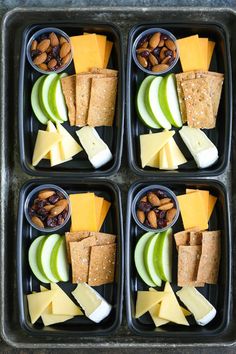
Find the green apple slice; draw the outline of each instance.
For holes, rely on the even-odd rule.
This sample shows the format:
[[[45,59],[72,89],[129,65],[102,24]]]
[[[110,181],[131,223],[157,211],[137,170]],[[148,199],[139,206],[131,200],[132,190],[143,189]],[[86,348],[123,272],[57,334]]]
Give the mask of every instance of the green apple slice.
[[[52,251],[56,243],[60,238],[61,236],[57,234],[52,234],[44,239],[39,245],[37,252],[37,259],[39,268],[46,276],[50,281],[55,283],[61,280],[57,277],[55,277],[51,269],[50,260]]]
[[[68,76],[68,74],[67,73],[63,73],[61,74],[56,76],[53,80],[49,88],[49,94],[48,92],[49,98],[49,102],[51,109],[53,113],[58,119],[58,120],[67,121],[68,118],[66,105],[61,85],[61,78]]]
[[[171,228],[161,233],[160,234],[156,241],[154,248],[154,265],[156,270],[160,276],[163,281],[170,282],[172,281],[172,230]]]
[[[160,126],[165,129],[171,129],[171,124],[166,117],[163,112],[159,101],[159,88],[161,83],[163,79],[162,77],[156,77],[155,79],[151,81],[147,89],[146,94],[145,100],[148,109],[151,115],[155,121],[157,121]]]
[[[40,103],[39,98],[39,92],[41,89],[42,84],[46,76],[47,75],[42,75],[44,76],[40,76],[34,84],[31,93],[31,105],[34,113],[39,122],[43,124],[47,124],[48,120],[47,115],[43,110]]]
[[[138,273],[141,278],[148,286],[155,287],[156,285],[151,279],[146,269],[144,261],[144,249],[146,244],[150,237],[154,235],[154,233],[150,232],[146,233],[139,239],[139,240],[136,245],[134,255],[134,259],[136,268]]]
[[[52,110],[51,105],[49,94],[50,87],[53,82],[54,79],[58,77],[58,74],[54,73],[47,75],[42,84],[40,87],[39,94],[39,101],[41,106],[46,113],[49,120],[53,121],[54,122],[64,122],[60,119],[58,119],[58,117],[54,114]]]
[[[183,125],[179,106],[179,102],[177,92],[175,76],[174,74],[169,74],[161,81],[158,94],[160,105],[163,112],[170,122],[170,123],[176,127],[180,127]]]
[[[145,125],[151,128],[158,129],[160,128],[160,126],[154,117],[150,115],[150,114],[147,109],[145,101],[145,95],[149,84],[156,78],[150,75],[143,80],[139,88],[136,100],[136,106],[139,118]]]
[[[69,265],[67,259],[66,246],[65,239],[62,235],[54,246],[51,255],[50,264],[51,270],[53,274],[55,277],[60,279],[60,281],[64,281],[64,282],[69,280]]]
[[[155,249],[155,245],[157,240],[159,236],[159,232],[158,234],[155,234],[148,239],[144,248],[144,262],[150,276],[152,280],[157,286],[161,286],[162,281],[159,274],[157,273],[154,261],[155,257],[155,253],[154,255]]]
[[[30,267],[33,273],[38,280],[44,283],[50,283],[50,280],[45,276],[43,272],[41,272],[38,266],[37,259],[37,251],[39,244],[48,236],[39,236],[33,241],[29,249],[28,255],[28,259]]]

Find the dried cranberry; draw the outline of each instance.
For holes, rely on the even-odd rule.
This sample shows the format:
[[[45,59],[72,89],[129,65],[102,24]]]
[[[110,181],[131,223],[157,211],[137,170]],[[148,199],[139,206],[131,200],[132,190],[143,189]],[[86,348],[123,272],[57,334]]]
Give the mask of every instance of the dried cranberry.
[[[48,201],[52,204],[53,204],[57,203],[60,198],[59,197],[57,194],[55,194],[48,198]]]
[[[29,208],[29,216],[31,217],[36,215],[36,213],[34,209],[33,208]]]
[[[60,213],[57,218],[58,225],[62,225],[64,223],[64,219],[62,215]]]
[[[66,219],[66,218],[68,214],[68,208],[66,208],[61,214],[64,219]]]
[[[161,40],[165,40],[169,39],[169,36],[165,34],[161,34],[160,40],[161,38]]]
[[[51,53],[52,54],[54,58],[58,58],[57,57],[59,54],[59,49],[60,51],[59,45],[54,47],[53,46]]]
[[[140,55],[142,57],[147,58],[149,55],[150,54],[148,50],[145,50],[141,52]]]
[[[39,209],[38,208],[37,214],[41,216],[47,216],[48,214],[48,213],[43,207]]]
[[[41,54],[41,51],[37,49],[36,50],[32,50],[31,52],[31,56],[33,60],[36,56],[37,56]]]
[[[158,60],[158,56],[159,58],[161,48],[157,47],[152,51],[152,53]]]
[[[46,58],[45,62],[47,65],[49,62],[53,57],[52,53],[49,53],[47,56],[47,60]]]
[[[165,53],[166,58],[167,56],[171,56],[172,57],[173,56],[173,52],[171,50],[167,50]]]
[[[159,216],[160,219],[165,219],[166,215],[166,212],[164,211],[160,211]]]
[[[148,212],[150,211],[152,207],[150,203],[149,202],[145,202],[141,201],[140,203],[139,201],[138,208],[138,209],[142,210],[144,212]]]
[[[167,198],[167,196],[164,192],[160,190],[157,190],[153,192],[159,197],[157,198],[164,199],[162,198]]]
[[[148,41],[148,36],[143,36],[145,37],[141,38],[137,46],[137,48],[138,48],[142,47],[145,42]]]
[[[57,220],[54,219],[56,218],[48,218],[46,221],[46,225],[49,227],[53,227],[57,226]]]
[[[159,219],[157,223],[158,223],[158,228],[165,228],[163,227],[167,226],[167,221],[164,219]]]
[[[58,195],[60,199],[65,199],[64,195],[60,192],[55,193]]]

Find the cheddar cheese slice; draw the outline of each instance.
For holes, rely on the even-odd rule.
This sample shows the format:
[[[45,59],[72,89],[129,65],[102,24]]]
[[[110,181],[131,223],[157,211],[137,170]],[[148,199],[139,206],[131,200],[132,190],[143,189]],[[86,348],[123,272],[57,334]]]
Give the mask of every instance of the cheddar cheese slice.
[[[82,231],[97,231],[97,219],[96,214],[95,193],[81,193],[79,194],[72,194],[69,196],[71,205],[71,232]]]
[[[215,45],[215,42],[211,41],[208,41],[208,55],[207,66],[207,70],[209,70],[210,66],[213,53]]]
[[[202,60],[204,63],[204,70],[208,70],[208,38],[199,38],[200,48],[201,52],[200,50],[199,56],[202,56]]]
[[[38,132],[34,149],[32,161],[32,166],[36,166],[52,148],[55,144],[56,144],[62,139],[60,135],[59,134],[55,132],[51,132],[40,130],[38,130]]]
[[[104,199],[103,202],[102,208],[100,214],[100,219],[98,224],[97,231],[100,231],[105,220],[108,212],[110,208],[111,204],[110,202]]]
[[[113,45],[113,42],[107,40],[106,42],[105,53],[104,58],[104,62],[103,67],[106,68],[107,68],[109,61]]]
[[[96,36],[99,48],[99,51],[102,63],[104,63],[105,58],[106,44],[107,40],[105,35],[95,34]],[[84,35],[89,35],[89,33],[85,32],[84,31]]]
[[[213,196],[209,193],[209,191],[202,190],[190,189],[186,189],[186,193],[192,193],[197,191],[201,192],[201,194],[203,198],[205,206],[204,207],[208,216],[208,220],[209,222],[212,213],[214,209],[217,199],[217,197]]]
[[[180,39],[177,40],[177,44],[179,49],[181,66],[184,72],[188,71],[197,70],[206,70],[205,67],[206,62],[202,54],[201,40],[200,42],[199,39],[198,35],[194,35],[192,36],[191,36]]]
[[[95,197],[95,202],[96,216],[97,230],[95,231],[99,231],[100,230],[99,226],[100,228],[100,219],[103,206],[104,198],[96,196]]]

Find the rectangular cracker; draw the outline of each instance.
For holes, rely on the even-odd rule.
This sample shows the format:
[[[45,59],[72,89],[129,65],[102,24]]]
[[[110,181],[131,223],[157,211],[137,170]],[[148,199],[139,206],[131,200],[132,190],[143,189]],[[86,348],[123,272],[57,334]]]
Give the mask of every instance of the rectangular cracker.
[[[105,74],[107,76],[113,76],[117,77],[118,75],[118,71],[113,69],[99,68],[90,68],[90,72],[92,73],[101,74]]]
[[[178,286],[191,286],[195,284],[194,286],[201,286],[200,282],[196,282],[197,278],[198,268],[199,263],[201,254],[201,248],[200,244],[195,246],[181,246],[179,247],[178,258]]]
[[[181,82],[181,85],[183,90],[186,107],[187,120],[189,127],[210,129],[215,127],[215,117],[213,113],[213,106],[210,93],[210,87],[209,78],[200,78],[196,79],[193,79]]]
[[[104,78],[94,78],[92,79],[90,100],[88,114],[87,124],[94,127],[99,126],[112,126],[114,118],[117,88],[117,77],[108,77]]]
[[[183,90],[181,84],[182,82],[187,80],[190,79],[194,79],[195,77],[195,72],[191,71],[183,73],[175,74],[177,87],[177,91],[179,100],[180,109],[183,123],[187,122],[186,106],[185,103]]]
[[[116,242],[116,235],[104,233],[98,232],[90,232],[90,237],[93,237],[93,235],[96,239],[96,245],[102,245],[111,244]]]
[[[97,286],[114,282],[115,265],[116,257],[116,244],[114,243],[112,244],[91,247],[90,260],[89,270],[88,283],[91,286]]]
[[[190,232],[197,232],[201,230],[198,228],[189,228],[191,229],[187,229],[174,234],[174,238],[176,243],[177,252],[179,247],[180,246],[184,246],[189,245],[190,241]]]
[[[203,244],[202,243],[202,232],[190,232],[190,246],[199,245]]]
[[[219,268],[221,253],[221,231],[207,231],[202,233],[202,250],[197,277],[197,281],[204,282],[210,284],[216,284],[218,278]]]
[[[81,231],[77,232],[66,232],[65,235],[66,246],[67,252],[68,262],[71,263],[70,247],[69,244],[71,242],[81,241],[83,239],[88,237],[90,233],[88,232],[90,231]]]
[[[61,79],[62,90],[65,98],[66,105],[68,110],[68,114],[70,125],[73,126],[75,125],[76,115],[76,106],[75,108],[76,102],[76,95],[75,90],[76,80],[76,76],[74,75],[70,76],[69,76],[62,78]]]

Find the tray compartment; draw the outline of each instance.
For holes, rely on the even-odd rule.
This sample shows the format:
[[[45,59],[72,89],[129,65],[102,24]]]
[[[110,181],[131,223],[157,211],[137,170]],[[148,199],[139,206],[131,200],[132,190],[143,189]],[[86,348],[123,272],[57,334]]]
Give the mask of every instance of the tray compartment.
[[[141,176],[155,176],[160,177],[177,175],[180,176],[194,176],[192,177],[215,176],[221,174],[228,167],[231,146],[232,114],[232,91],[231,62],[228,31],[218,23],[190,23],[182,21],[168,23],[147,23],[134,26],[130,31],[128,41],[127,90],[127,134],[129,157],[129,163],[133,172]],[[188,162],[174,171],[165,171],[156,169],[149,167],[141,168],[139,135],[148,133],[150,129],[154,132],[163,130],[152,129],[147,127],[139,120],[135,105],[135,100],[140,84],[147,75],[140,70],[136,65],[132,57],[132,45],[137,36],[145,30],[153,27],[158,27],[166,29],[173,33],[177,38],[186,37],[197,33],[201,37],[206,37],[216,42],[211,64],[209,71],[216,71],[224,73],[224,81],[219,109],[215,129],[203,130],[219,150],[219,159],[214,165],[206,169],[198,169],[189,151],[183,141],[178,132],[179,128],[172,127],[176,132],[174,137],[179,147],[184,154]],[[181,67],[180,60],[171,72],[178,73],[182,71]]]
[[[188,343],[200,336],[208,337],[219,336],[227,329],[229,318],[229,312],[230,306],[229,299],[229,295],[231,284],[231,240],[228,199],[225,187],[220,183],[212,180],[198,182],[196,179],[179,181],[169,180],[166,182],[161,181],[157,183],[172,189],[177,195],[185,193],[185,188],[204,189],[209,190],[211,194],[216,195],[218,199],[210,221],[209,230],[222,230],[222,239],[221,244],[222,250],[219,277],[217,285],[206,285],[202,288],[197,288],[212,304],[217,309],[217,314],[214,320],[204,327],[198,326],[192,318],[189,327],[170,324],[156,328],[148,313],[137,319],[134,318],[136,297],[136,290],[148,290],[149,287],[142,281],[137,272],[134,262],[134,252],[135,246],[138,240],[145,232],[137,226],[130,212],[131,203],[138,191],[147,186],[156,183],[152,181],[139,181],[133,184],[128,192],[127,213],[126,236],[126,280],[126,298],[127,318],[129,327],[136,335],[147,336],[166,337],[171,337],[173,341],[178,340]],[[177,253],[174,240],[173,243],[173,281],[172,283],[174,291],[181,288],[176,286],[177,274]],[[183,230],[181,215],[177,222],[173,227],[173,233]]]
[[[117,172],[120,166],[123,142],[123,136],[124,84],[123,61],[122,37],[119,30],[115,25],[107,23],[93,24],[95,25],[78,22],[78,24],[56,22],[50,23],[39,23],[26,27],[22,35],[22,42],[20,66],[19,87],[19,131],[20,157],[21,165],[25,172],[31,175],[48,177],[61,175],[70,177],[74,175],[94,177],[108,176]],[[99,135],[105,142],[111,150],[113,156],[112,160],[105,165],[98,169],[94,169],[88,159],[87,155],[83,150],[70,161],[50,168],[50,160],[41,160],[37,166],[32,166],[32,161],[33,151],[38,129],[46,130],[46,126],[41,124],[34,115],[31,106],[30,98],[32,88],[34,83],[41,74],[34,70],[27,60],[26,53],[26,46],[31,36],[40,29],[47,27],[54,27],[59,28],[65,32],[70,36],[83,34],[85,32],[103,34],[107,36],[107,38],[113,42],[113,47],[108,67],[119,70],[117,98],[114,122],[112,127],[97,127],[96,129]],[[78,138],[75,132],[79,127],[71,127],[68,120],[63,125],[78,142]],[[74,72],[73,61],[65,71],[71,76]]]
[[[117,257],[115,279],[114,283],[101,286],[95,288],[113,307],[109,316],[100,323],[96,324],[85,316],[76,316],[72,319],[63,323],[53,325],[45,328],[40,320],[33,325],[31,324],[29,315],[26,295],[34,291],[39,291],[40,282],[36,278],[31,271],[28,262],[28,252],[30,245],[34,239],[42,234],[38,231],[30,226],[25,217],[23,208],[25,199],[32,189],[44,183],[49,183],[49,181],[33,180],[24,184],[20,192],[18,220],[17,243],[17,270],[18,292],[20,315],[20,322],[23,329],[34,335],[45,335],[49,333],[52,335],[84,335],[88,336],[95,335],[108,335],[116,330],[119,326],[121,321],[122,313],[123,283],[123,242],[122,219],[122,214],[119,189],[115,184],[102,181],[98,182],[64,182],[54,181],[54,184],[58,185],[64,189],[68,194],[72,193],[92,191],[98,196],[102,196],[112,203],[110,210],[104,223],[101,232],[113,233],[117,235]],[[59,284],[64,291],[68,294],[75,289],[76,285],[69,282],[60,282]],[[70,221],[67,225],[57,232],[61,235],[70,230]]]

